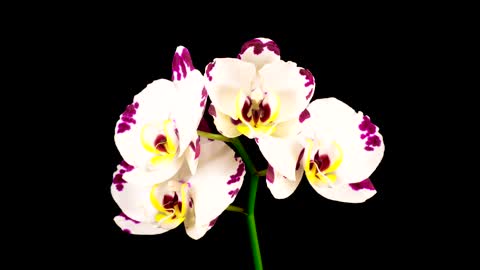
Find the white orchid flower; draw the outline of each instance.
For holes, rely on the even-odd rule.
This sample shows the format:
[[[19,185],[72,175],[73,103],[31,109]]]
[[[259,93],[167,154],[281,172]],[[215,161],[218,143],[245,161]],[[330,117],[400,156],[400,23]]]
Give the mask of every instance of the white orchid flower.
[[[281,199],[290,196],[298,186],[304,172],[309,183],[320,195],[332,200],[354,203],[360,203],[372,197],[377,192],[369,178],[375,170],[383,157],[385,146],[381,135],[377,126],[373,124],[368,116],[364,116],[362,112],[356,112],[346,104],[334,98],[314,100],[302,114],[301,134],[293,138],[271,140],[263,147],[262,151],[275,158],[270,159],[267,174],[267,185],[275,198]]]
[[[127,107],[117,123],[114,136],[116,145],[123,159],[137,170],[152,174],[151,177],[136,178],[148,181],[162,182],[176,174],[186,159],[192,174],[195,172],[200,151],[199,137],[196,132],[204,111],[207,97],[207,93],[204,87],[204,79],[202,74],[193,66],[189,52],[186,48],[179,46],[176,50],[172,64],[172,81],[164,79],[157,80],[148,85],[145,89],[135,96],[132,104]]]
[[[112,196],[123,212],[114,218],[118,226],[127,233],[148,235],[164,233],[184,223],[188,235],[194,239],[199,239],[213,226],[218,217],[234,200],[243,182],[245,171],[245,166],[243,162],[225,143],[218,141],[212,141],[201,139],[202,153],[199,158],[198,167],[195,174],[191,174],[187,166],[183,166],[174,176],[162,182],[158,181],[146,181],[138,178],[152,177],[152,174],[143,173],[135,167],[123,162],[118,166],[118,170],[114,174],[113,183],[111,189]],[[156,184],[145,184],[159,182]]]
[[[295,134],[298,129],[298,118],[301,112],[305,109],[313,95],[315,84],[314,76],[308,70],[297,66],[294,62],[286,62],[280,59],[280,51],[276,43],[269,39],[263,38],[257,38],[243,44],[238,59],[232,58],[218,58],[207,65],[205,74],[206,80],[205,85],[212,102],[209,112],[214,118],[214,122],[219,132],[225,136],[231,138],[244,135],[250,138],[272,137],[283,137]]]

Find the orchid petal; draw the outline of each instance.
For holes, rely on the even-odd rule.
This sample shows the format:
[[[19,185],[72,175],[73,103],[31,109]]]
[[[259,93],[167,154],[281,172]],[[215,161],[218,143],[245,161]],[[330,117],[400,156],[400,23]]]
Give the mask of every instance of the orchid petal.
[[[225,114],[221,112],[216,110],[214,105],[212,104],[211,104],[208,111],[210,115],[214,118],[214,123],[219,133],[226,137],[231,138],[237,137],[241,135],[242,134],[238,131],[237,126],[242,122],[239,120],[233,120],[232,118]]]
[[[296,138],[277,138],[270,136],[264,136],[257,139],[257,143],[261,152],[270,165],[278,171],[282,175],[289,179],[295,179],[295,173],[296,169],[297,159],[303,147]]]
[[[205,74],[206,78],[206,84],[205,86],[212,101],[217,111],[221,112],[237,120],[235,105],[236,97],[240,91],[247,93],[251,90],[256,74],[256,70],[253,64],[232,58],[217,58],[207,66]]]
[[[295,172],[295,176],[293,179],[289,179],[281,174],[278,170],[275,170],[272,166],[268,166],[266,178],[267,182],[267,186],[275,199],[283,199],[288,197],[295,191],[299,184],[302,178],[304,170],[302,166],[299,166]]]
[[[178,129],[179,137],[179,150],[178,154],[182,155],[184,151],[188,148],[191,141],[195,141],[196,137],[196,132],[204,111],[206,103],[207,95],[206,89],[204,87],[204,76],[193,66],[188,49],[182,46],[179,46],[174,55],[174,59],[172,65],[172,74],[173,81],[177,89],[179,97],[178,103],[174,105],[172,115]]]
[[[297,66],[297,64],[293,62],[285,62],[281,60],[265,65],[259,72],[260,76],[262,79],[262,89],[272,93],[278,96],[280,101],[280,110],[277,118],[277,122],[283,122],[298,117],[302,111],[306,108],[309,102],[312,97],[315,86],[315,81],[313,75],[306,69]]]
[[[134,97],[134,102],[128,106],[126,110],[122,115],[116,126],[116,133],[114,137],[115,142],[118,149],[123,158],[130,164],[138,168],[145,168],[150,162],[153,156],[151,152],[147,151],[142,143],[141,135],[146,125],[150,125],[156,123],[169,119],[169,114],[172,108],[177,101],[178,96],[175,88],[172,82],[161,79],[151,83],[142,91]]]
[[[192,238],[197,239],[201,237],[207,230],[211,228],[210,224],[233,202],[242,184],[245,173],[245,166],[243,162],[225,143],[217,141],[202,140],[202,153],[200,157],[196,174],[191,177],[188,182],[191,186],[191,196],[192,196],[195,219],[187,218],[185,222],[187,233]]]
[[[238,56],[238,58],[244,61],[249,62],[255,64],[257,70],[260,70],[264,65],[280,60],[280,51],[276,43],[270,39],[264,38],[257,38],[244,43]]]
[[[382,135],[378,131],[378,127],[371,123],[369,118],[365,116],[361,112],[357,113],[350,107],[344,103],[334,98],[314,100],[308,108],[311,117],[304,121],[303,130],[304,135],[309,133],[319,141],[325,144],[334,142],[342,150],[343,154],[342,161],[336,171],[337,177],[346,183],[355,183],[363,180],[369,177],[377,167],[382,159],[385,148]]]
[[[159,227],[156,223],[140,222],[132,219],[127,216],[123,213],[118,215],[114,218],[115,223],[125,232],[130,234],[141,235],[154,235],[161,234],[169,230]]]
[[[139,170],[123,162],[117,166],[117,170],[114,174],[113,181],[111,188],[111,193],[114,200],[125,215],[137,221],[150,223],[154,221],[156,210],[151,203],[149,198],[152,185],[140,184],[133,184],[125,180],[126,176]]]
[[[349,203],[362,203],[376,194],[376,191],[373,185],[369,179],[366,179],[358,183],[343,184],[335,186],[330,187],[323,185],[319,185],[309,182],[315,190],[318,193],[324,197],[331,200]]]

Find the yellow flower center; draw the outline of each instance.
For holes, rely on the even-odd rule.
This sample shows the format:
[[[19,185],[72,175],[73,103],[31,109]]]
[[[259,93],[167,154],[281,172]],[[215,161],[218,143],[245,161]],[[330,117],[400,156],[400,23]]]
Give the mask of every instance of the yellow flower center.
[[[163,202],[161,203],[157,198],[157,191],[159,184],[153,186],[150,192],[150,200],[152,204],[158,212],[155,217],[156,221],[160,227],[169,228],[173,228],[178,226],[185,220],[188,202],[187,193],[188,183],[183,183],[180,188],[180,200],[178,200],[178,196],[175,191],[173,197],[168,194],[163,195]]]
[[[331,154],[330,156],[326,154],[320,155],[318,151],[312,156],[313,152],[314,144],[313,140],[307,138],[307,143],[305,160],[304,165],[305,173],[308,180],[315,184],[321,183],[329,186],[335,183],[337,179],[336,171],[341,164],[343,160],[343,152],[340,146],[335,142],[333,142],[336,152],[335,158],[333,163],[331,163]]]
[[[277,119],[280,109],[280,101],[278,96],[272,93],[267,96],[258,89],[254,89],[249,97],[243,98],[242,91],[239,91],[236,98],[236,114],[241,123],[237,125],[237,130],[241,133],[249,137],[253,134],[264,134],[269,135],[273,133],[277,124],[275,121]]]
[[[142,145],[146,151],[150,152],[154,155],[150,161],[152,165],[156,165],[162,162],[166,161],[168,162],[173,160],[176,155],[178,144],[173,121],[167,118],[162,124],[156,123],[151,123],[147,124],[142,127],[140,137]],[[152,134],[156,134],[153,137]]]

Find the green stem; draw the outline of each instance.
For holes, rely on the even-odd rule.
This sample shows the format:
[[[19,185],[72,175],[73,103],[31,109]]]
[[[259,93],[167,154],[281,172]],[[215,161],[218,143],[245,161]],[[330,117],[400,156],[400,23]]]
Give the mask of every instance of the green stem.
[[[256,194],[258,186],[258,182],[259,178],[257,175],[252,175],[250,184],[250,188],[248,206],[248,214],[247,218],[250,236],[251,246],[254,264],[254,268],[257,270],[262,270],[263,268],[262,263],[259,243],[256,228],[254,213]]]
[[[265,170],[259,171],[256,173],[258,176],[266,176],[267,169],[263,169]]]
[[[231,142],[231,139],[219,134],[210,133],[202,131],[197,131],[197,133],[199,136],[215,140],[218,140],[227,142]]]
[[[237,206],[229,205],[226,210],[228,211],[241,213],[247,215],[248,215],[246,211],[245,213],[245,209],[242,208]]]
[[[254,165],[247,152],[238,138],[235,138],[230,141],[237,150],[238,153],[242,158],[245,164],[246,168],[249,173],[251,177],[249,195],[247,213],[247,220],[249,231],[252,253],[255,270],[263,270],[260,249],[256,227],[254,214],[254,210],[259,177]]]

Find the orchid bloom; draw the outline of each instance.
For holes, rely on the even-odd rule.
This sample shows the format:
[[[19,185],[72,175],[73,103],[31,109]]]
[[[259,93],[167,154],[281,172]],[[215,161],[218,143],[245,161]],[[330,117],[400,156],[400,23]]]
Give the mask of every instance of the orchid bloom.
[[[204,87],[204,79],[202,74],[193,66],[189,52],[186,48],[179,46],[176,50],[172,64],[172,81],[161,79],[155,81],[150,84],[142,91],[134,97],[133,103],[127,106],[116,125],[115,143],[124,160],[136,168],[138,174],[152,174],[151,177],[138,177],[134,179],[143,179],[150,183],[149,181],[162,182],[174,176],[186,160],[193,175],[197,166],[200,149],[199,138],[196,132],[204,111],[207,97],[207,93]]]
[[[308,181],[317,193],[328,199],[345,202],[356,203],[361,203],[373,196],[377,192],[369,178],[383,158],[384,148],[383,138],[377,126],[373,124],[368,116],[364,116],[362,112],[356,112],[346,104],[334,98],[314,100],[302,114],[301,132],[298,137],[269,142],[264,148],[270,155],[280,157],[269,161],[267,172],[267,185],[275,198],[281,199],[290,196],[298,186],[304,171]]]
[[[208,112],[214,117],[214,122],[219,132],[225,136],[231,138],[239,136],[243,134],[249,138],[274,137],[283,137],[295,134],[298,126],[298,117],[308,104],[313,94],[315,83],[313,76],[308,70],[297,66],[294,62],[286,62],[280,59],[280,51],[276,43],[269,39],[263,38],[257,38],[247,42],[242,47],[238,59],[232,58],[218,58],[207,65],[205,74],[206,80],[205,85],[212,102]]]
[[[113,219],[121,229],[127,233],[148,235],[164,233],[184,223],[188,235],[194,239],[199,239],[213,226],[218,217],[234,200],[242,184],[245,173],[245,164],[224,142],[201,139],[202,153],[199,158],[198,167],[194,176],[185,165],[172,177],[162,182],[153,180],[135,179],[139,178],[152,177],[152,174],[139,174],[134,172],[139,169],[123,161],[115,172],[111,191],[113,198],[123,212]]]

